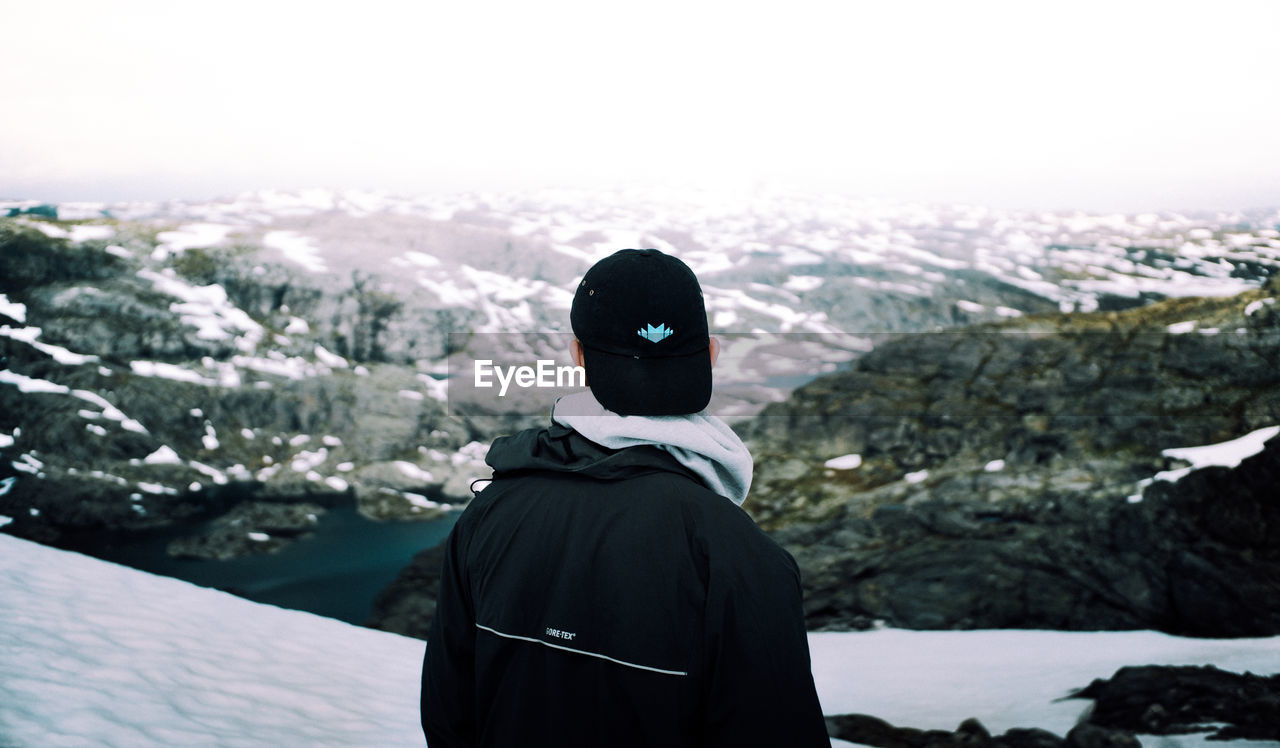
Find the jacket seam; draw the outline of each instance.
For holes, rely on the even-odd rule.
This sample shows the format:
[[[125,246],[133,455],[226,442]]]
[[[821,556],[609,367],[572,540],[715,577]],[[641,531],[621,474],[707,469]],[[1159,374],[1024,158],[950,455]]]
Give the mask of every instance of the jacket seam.
[[[537,638],[505,633],[476,622],[476,628],[486,631],[502,638],[523,641],[538,644],[550,648],[597,658],[628,667],[661,674],[677,676],[688,676],[688,672],[654,667],[626,661],[611,657],[603,654],[552,643]]]

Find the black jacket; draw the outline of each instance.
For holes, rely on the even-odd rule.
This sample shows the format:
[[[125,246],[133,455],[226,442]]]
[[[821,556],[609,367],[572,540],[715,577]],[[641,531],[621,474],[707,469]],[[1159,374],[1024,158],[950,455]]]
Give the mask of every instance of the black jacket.
[[[559,424],[496,440],[488,456],[495,478],[467,507],[447,541],[439,595],[424,660],[421,705],[423,727],[430,748],[489,746],[497,748],[652,746],[761,746],[796,748],[829,745],[810,669],[798,570],[791,556],[759,530],[743,510],[710,490],[666,452],[650,445],[609,451]]]

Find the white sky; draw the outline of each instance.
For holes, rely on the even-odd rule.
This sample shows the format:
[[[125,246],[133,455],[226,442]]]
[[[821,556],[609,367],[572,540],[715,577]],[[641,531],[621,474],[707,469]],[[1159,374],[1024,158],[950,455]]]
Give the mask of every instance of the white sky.
[[[1238,207],[1280,204],[1280,79],[1280,4],[1271,0],[1196,2],[669,2],[248,2],[0,0],[0,197],[51,199],[201,198],[265,187],[326,186],[414,191],[644,183],[738,185],[763,181],[899,198],[977,202],[1003,207],[1115,209]]]

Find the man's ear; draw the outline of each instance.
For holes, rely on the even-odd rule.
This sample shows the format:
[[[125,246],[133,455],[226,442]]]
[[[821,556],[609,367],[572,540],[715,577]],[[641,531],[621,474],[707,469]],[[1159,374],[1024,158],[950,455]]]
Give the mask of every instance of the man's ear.
[[[573,338],[570,344],[570,353],[573,364],[578,367],[584,367],[584,355],[582,345],[578,339]],[[584,372],[584,384],[586,384],[586,377]]]
[[[714,337],[709,337],[709,349],[711,366],[714,367],[716,363],[720,349],[720,345],[718,339]]]

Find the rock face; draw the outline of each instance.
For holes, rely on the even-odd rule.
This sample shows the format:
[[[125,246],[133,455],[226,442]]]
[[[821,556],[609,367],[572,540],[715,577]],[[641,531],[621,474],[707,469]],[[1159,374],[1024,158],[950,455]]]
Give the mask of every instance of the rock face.
[[[317,524],[326,510],[319,505],[306,503],[285,505],[262,502],[248,502],[237,505],[234,509],[211,523],[211,527],[202,535],[177,539],[168,543],[167,554],[176,557],[216,560],[225,560],[253,554],[275,552],[296,539],[306,537]]]
[[[1013,728],[998,736],[993,736],[978,720],[966,719],[955,731],[927,730],[896,726],[874,717],[857,714],[827,716],[828,732],[830,736],[858,744],[886,748],[1138,748],[1140,742],[1130,733],[1086,723],[1078,725],[1063,738],[1038,728]]]
[[[57,236],[60,226],[0,221],[0,252],[4,257],[0,342],[0,451],[0,509],[10,533],[55,544],[95,529],[139,530],[226,512],[235,501],[265,499],[270,505],[351,502],[376,519],[429,519],[439,516],[441,502],[467,500],[466,483],[485,475],[483,451],[470,427],[446,416],[446,408],[421,369],[383,329],[401,307],[366,278],[308,277],[265,262],[249,247],[190,249],[176,256],[166,255],[153,229],[120,223],[91,226],[111,234],[110,240],[71,241]],[[284,540],[246,541],[246,533],[225,529],[176,545],[175,552],[209,559],[271,549]],[[423,341],[438,354],[442,343]],[[419,320],[429,332],[437,322]]]
[[[749,412],[878,344],[843,374],[812,383],[784,405],[741,424],[760,462],[749,510],[796,551],[806,569],[814,625],[853,626],[878,618],[918,626],[1061,621],[1073,626],[1126,625],[1159,616],[1167,578],[1186,578],[1169,629],[1200,631],[1224,583],[1212,570],[1232,568],[1237,535],[1253,527],[1249,506],[1230,522],[1206,513],[1218,533],[1206,547],[1196,532],[1158,517],[1156,485],[1139,508],[1114,507],[1167,465],[1160,449],[1217,441],[1276,423],[1276,285],[1258,288],[1279,266],[1280,233],[1273,213],[1210,217],[1038,215],[768,198],[722,212],[628,196],[470,196],[438,202],[364,194],[264,193],[209,204],[125,205],[93,210],[11,203],[0,228],[0,522],[6,533],[63,544],[103,529],[139,530],[226,514],[242,501],[329,506],[348,501],[376,520],[430,519],[444,503],[465,503],[491,439],[545,418],[482,408],[461,419],[444,400],[449,353],[475,352],[503,332],[565,329],[571,286],[592,261],[622,243],[672,247],[700,273],[713,327],[730,334],[716,394]],[[217,555],[271,547],[238,531],[185,545],[182,552]],[[1146,547],[1158,549],[1138,574],[1120,567]],[[1191,289],[1235,297],[1157,301]],[[853,452],[860,466],[831,468],[824,462]],[[987,326],[922,335],[920,331],[977,323]]]
[[[746,507],[797,557],[805,581],[807,616],[812,627],[857,628],[878,620],[909,628],[956,628],[1155,629],[1203,637],[1280,634],[1280,507],[1274,487],[1280,475],[1280,438],[1236,467],[1198,469],[1177,481],[1151,479],[1174,464],[1162,449],[1221,442],[1280,422],[1280,326],[1254,302],[1276,292],[1275,280],[1263,293],[1230,299],[1170,302],[1128,312],[1025,322],[1013,329],[912,337],[883,344],[846,372],[816,381],[741,427],[757,458],[757,479]],[[1164,328],[1183,319],[1212,320],[1230,332],[1177,335]],[[859,454],[856,468],[823,467],[832,457]]]
[[[1233,673],[1210,666],[1145,666],[1122,668],[1109,679],[1098,679],[1072,697],[1093,699],[1096,703],[1089,717],[1089,723],[1110,728],[1147,734],[1168,735],[1210,732],[1209,740],[1235,740],[1280,741],[1280,674],[1265,676]]]
[[[952,732],[895,726],[872,716],[851,714],[827,717],[828,734],[845,741],[885,748],[1136,748],[1141,744],[1136,735],[1176,735],[1205,734],[1208,740],[1280,741],[1280,675],[1264,676],[1232,673],[1209,666],[1142,666],[1121,668],[1110,679],[1099,679],[1068,698],[1095,700],[1086,717],[1063,738],[1037,728],[1016,728],[994,737],[978,720],[968,719]]]
[[[1153,629],[1194,636],[1256,636],[1280,633],[1280,554],[1276,553],[1280,514],[1274,487],[1280,478],[1280,438],[1274,438],[1261,453],[1245,460],[1237,469],[1206,467],[1175,483],[1158,482],[1147,488],[1142,502],[1103,502],[1067,496],[1045,505],[1006,502],[997,506],[938,500],[880,506],[869,518],[838,518],[775,530],[775,537],[792,551],[802,568],[806,589],[806,611],[811,626],[832,628],[861,627],[877,619],[908,628],[948,628]]]
[[[365,625],[374,628],[426,640],[435,610],[444,546],[442,544],[417,553],[409,565],[403,569],[392,584],[382,590],[374,602],[372,611]]]

